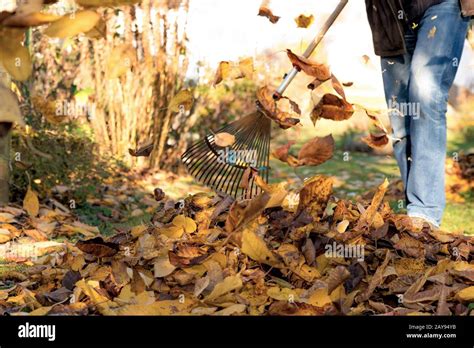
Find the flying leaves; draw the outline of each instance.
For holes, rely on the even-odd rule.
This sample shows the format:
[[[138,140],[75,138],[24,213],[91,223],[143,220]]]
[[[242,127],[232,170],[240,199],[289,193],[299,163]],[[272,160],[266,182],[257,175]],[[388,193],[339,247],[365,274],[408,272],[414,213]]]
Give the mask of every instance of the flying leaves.
[[[330,79],[324,81],[316,79],[307,87],[312,90],[312,100],[315,105],[311,113],[311,118],[314,124],[321,118],[336,121],[344,121],[350,119],[353,115],[355,111],[353,105],[347,102],[345,95],[343,86],[333,74]]]
[[[273,97],[273,91],[268,87],[261,87],[257,93],[257,97],[259,110],[266,116],[277,123],[282,129],[288,129],[296,125],[301,121],[297,118],[301,113],[299,107],[296,103],[287,98],[283,98],[276,101]]]
[[[168,107],[172,112],[179,112],[181,107],[188,111],[191,109],[194,103],[194,97],[193,92],[187,89],[182,89],[184,90],[179,91],[172,99],[169,104]]]
[[[330,70],[325,64],[321,64],[314,62],[309,59],[295,54],[289,49],[287,49],[287,54],[290,60],[294,67],[310,76],[322,81],[328,80],[331,76]]]
[[[302,14],[295,18],[295,22],[296,22],[298,28],[307,28],[311,26],[314,22],[314,15],[306,15]]]
[[[223,81],[234,80],[244,78],[252,79],[254,71],[254,67],[253,58],[249,57],[250,58],[245,58],[237,62],[224,61],[220,62],[215,76],[214,85],[215,86],[219,84]]]
[[[258,17],[259,16],[266,17],[270,22],[274,24],[278,22],[280,19],[280,17],[273,14],[273,13],[269,7],[270,0],[263,0],[259,9]]]
[[[149,141],[149,142],[135,149],[129,149],[129,154],[134,157],[149,157],[151,154],[154,148],[154,143],[153,141]]]
[[[297,158],[289,154],[290,149],[293,144],[291,143],[285,145],[275,150],[272,155],[281,161],[288,163],[291,167],[310,166],[317,166],[322,164],[332,158],[334,152],[335,144],[332,134],[325,137],[317,137],[311,140],[302,146],[298,154]]]
[[[65,15],[60,19],[52,23],[45,31],[45,35],[56,38],[62,38],[62,39],[74,36],[78,34],[87,32],[93,29],[97,23],[100,19],[100,15],[94,11],[88,10],[84,10]]]
[[[376,133],[371,133],[367,136],[360,139],[370,147],[376,149],[385,147],[390,142],[389,136],[389,132],[382,122],[378,116],[372,113],[365,109],[366,114],[370,119],[372,124],[376,129]]]

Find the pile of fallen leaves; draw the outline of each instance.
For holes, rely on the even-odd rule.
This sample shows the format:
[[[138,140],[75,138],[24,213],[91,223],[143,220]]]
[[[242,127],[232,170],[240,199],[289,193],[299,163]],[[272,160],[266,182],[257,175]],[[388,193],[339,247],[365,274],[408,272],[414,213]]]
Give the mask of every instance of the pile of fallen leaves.
[[[474,152],[469,154],[461,154],[456,160],[448,159],[447,168],[447,181],[446,185],[448,198],[452,201],[461,203],[465,201],[464,196],[474,193]]]
[[[149,223],[125,229],[104,241],[95,228],[80,223],[72,216],[51,207],[39,205],[31,191],[25,199],[24,208],[8,207],[1,209],[0,250],[0,312],[15,315],[345,315],[379,314],[390,315],[467,315],[473,312],[474,291],[473,241],[471,237],[431,231],[428,227],[417,231],[406,216],[394,214],[384,199],[389,183],[383,183],[369,201],[352,202],[335,198],[332,193],[332,178],[317,176],[305,182],[300,191],[288,192],[284,184],[268,185],[259,180],[263,193],[250,200],[240,201],[210,193],[197,194],[180,201],[170,200],[158,188],[155,193],[157,204],[153,217]],[[75,243],[63,238],[64,230],[83,238]]]

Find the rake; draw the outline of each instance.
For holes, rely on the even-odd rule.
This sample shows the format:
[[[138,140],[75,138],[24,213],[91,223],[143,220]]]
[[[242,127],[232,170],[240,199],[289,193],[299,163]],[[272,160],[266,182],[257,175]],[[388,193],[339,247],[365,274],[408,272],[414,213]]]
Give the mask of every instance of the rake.
[[[259,110],[259,103],[257,102],[257,110],[241,119],[227,125],[217,131],[207,135],[200,141],[194,144],[183,154],[181,158],[190,175],[203,184],[210,187],[216,191],[237,198],[249,199],[261,192],[260,186],[256,185],[254,172],[258,174],[264,181],[268,183],[269,173],[271,126],[272,121]],[[324,24],[316,37],[310,44],[302,56],[309,58],[322,40],[329,29],[347,4],[349,0],[341,0],[336,8]],[[283,94],[300,71],[297,67],[293,67],[285,76],[281,84],[272,96],[276,101],[282,98]],[[219,146],[216,142],[216,135],[226,133],[234,136],[235,140],[230,146]]]

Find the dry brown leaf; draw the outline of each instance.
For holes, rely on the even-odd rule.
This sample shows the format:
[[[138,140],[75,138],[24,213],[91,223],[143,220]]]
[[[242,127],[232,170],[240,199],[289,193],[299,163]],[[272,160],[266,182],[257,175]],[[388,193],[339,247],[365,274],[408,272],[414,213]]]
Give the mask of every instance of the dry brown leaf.
[[[37,194],[29,186],[27,192],[23,201],[23,207],[28,213],[31,217],[35,217],[38,215],[39,211],[39,202]]]
[[[327,136],[322,138],[318,137],[303,145],[298,155],[299,166],[317,166],[327,161],[332,158],[334,152],[335,144],[334,140],[331,134]]]
[[[234,144],[236,140],[235,136],[231,134],[223,132],[224,133],[221,133],[215,134],[214,139],[215,144],[220,147],[228,147],[234,145]]]
[[[269,6],[269,0],[263,0],[261,6],[260,5],[258,16],[262,16],[268,18],[270,22],[274,24],[278,22],[280,18],[279,16],[275,16],[272,12],[268,6]]]
[[[314,15],[306,15],[302,14],[295,18],[295,22],[296,22],[298,28],[307,28],[311,26],[314,22]]]
[[[231,80],[235,80],[243,78],[251,79],[253,78],[254,68],[253,58],[250,57],[241,59],[238,63],[228,61],[224,61],[220,62],[214,79],[214,87],[223,81]]]
[[[377,191],[374,196],[370,205],[365,211],[362,215],[357,224],[355,230],[361,230],[366,229],[371,227],[374,221],[375,216],[381,204],[389,186],[389,183],[387,179],[385,179],[384,183],[380,185]]]
[[[300,112],[299,108],[296,103],[293,102],[288,99],[283,99],[276,101],[273,97],[273,92],[270,88],[266,86],[259,89],[257,93],[258,107],[261,112],[266,116],[277,123],[282,129],[288,129],[296,125],[301,121],[295,117]],[[288,100],[292,110],[281,110],[278,106],[277,102],[278,104],[284,100]]]
[[[322,214],[326,208],[328,202],[332,194],[333,190],[333,179],[320,175],[318,175],[306,181],[304,186],[300,193],[300,198],[298,208],[298,212],[305,210],[313,216],[318,216]]]
[[[389,138],[387,134],[383,133],[377,134],[372,134],[372,133],[368,136],[360,139],[370,147],[376,149],[382,148],[388,145],[389,141]]]
[[[347,120],[352,117],[355,111],[353,105],[347,102],[343,86],[335,76],[331,74],[331,78],[323,81],[316,79],[307,87],[313,90],[311,93],[313,102],[315,106],[312,111],[311,118],[314,124],[316,124],[317,120],[321,118],[337,121],[342,121]]]
[[[241,277],[238,275],[233,275],[235,276],[230,276],[226,278],[220,283],[219,283],[215,286],[213,290],[205,299],[205,301],[211,302],[228,293],[241,288],[243,285]]]
[[[102,237],[98,237],[84,241],[80,241],[76,243],[76,247],[77,247],[82,251],[88,254],[93,255],[99,258],[106,257],[110,257],[114,255],[118,252],[118,245],[113,243],[105,242]]]
[[[310,166],[317,166],[322,164],[332,158],[334,152],[335,144],[332,134],[325,137],[317,137],[308,142],[303,145],[298,154],[298,158],[288,154],[289,151],[294,142],[291,142],[279,148],[272,153],[272,155],[281,161],[288,163],[291,167]]]
[[[194,103],[194,97],[193,93],[189,90],[185,89],[183,89],[174,96],[167,107],[173,112],[179,112],[181,107],[188,111],[192,108],[192,106]]]
[[[296,55],[288,48],[287,53],[290,60],[294,67],[304,72],[308,75],[316,78],[321,81],[325,81],[331,78],[331,74],[329,68],[324,64],[319,64],[308,59],[304,57]]]
[[[154,148],[154,142],[151,141],[144,145],[143,145],[138,148],[134,150],[133,149],[129,149],[129,154],[134,157],[149,157],[151,154]]]

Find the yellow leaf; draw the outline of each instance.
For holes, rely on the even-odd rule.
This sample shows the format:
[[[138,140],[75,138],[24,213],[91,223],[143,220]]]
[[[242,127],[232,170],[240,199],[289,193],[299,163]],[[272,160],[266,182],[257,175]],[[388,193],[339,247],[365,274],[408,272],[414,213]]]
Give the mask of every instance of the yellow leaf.
[[[22,81],[26,81],[30,76],[32,72],[32,62],[30,54],[27,48],[23,46],[24,34],[25,30],[14,28],[2,28],[0,31],[0,61],[6,70],[15,80]]]
[[[205,299],[207,301],[212,301],[234,290],[239,289],[243,286],[242,281],[239,275],[234,275],[236,276],[230,276],[226,278],[221,282],[216,285],[213,290]]]
[[[181,105],[186,110],[190,110],[194,102],[194,97],[192,92],[188,90],[184,89],[186,90],[182,90],[173,97],[168,106],[169,110],[173,112],[179,112]]]
[[[346,231],[348,227],[350,222],[348,220],[344,220],[339,223],[338,223],[336,228],[338,233],[342,233],[346,232]]]
[[[233,80],[243,78],[245,77],[249,79],[253,77],[254,68],[253,59],[250,57],[241,60],[237,63],[226,61],[221,61],[217,70],[215,78],[214,85],[218,84],[224,80]]]
[[[23,203],[23,207],[28,213],[31,217],[35,217],[38,215],[39,211],[39,201],[36,193],[29,187],[24,199]]]
[[[307,303],[317,307],[323,307],[327,304],[332,303],[332,301],[329,295],[328,296],[328,292],[327,288],[319,288],[314,291],[307,301]]]
[[[94,39],[105,38],[106,36],[106,22],[101,18],[94,27],[89,31],[85,33],[88,38]]]
[[[45,316],[53,307],[54,306],[50,306],[48,307],[41,307],[29,313],[30,316]]]
[[[171,274],[176,268],[175,266],[170,263],[168,254],[166,254],[162,256],[158,258],[157,258],[154,264],[154,274],[155,278],[160,278],[165,277]]]
[[[184,230],[182,227],[178,227],[173,225],[173,226],[162,228],[159,231],[159,233],[168,237],[168,238],[175,239],[179,239],[184,234]]]
[[[151,304],[142,305],[144,304],[130,305],[126,306],[114,311],[109,312],[108,314],[137,316],[137,315],[160,316],[178,315],[183,314],[188,314],[188,310],[196,303],[192,300],[184,298],[184,301],[176,300],[172,300],[158,301]]]
[[[136,238],[142,235],[147,229],[148,228],[144,225],[139,225],[134,227],[133,227],[130,232],[132,236]]]
[[[186,233],[192,233],[196,231],[197,230],[197,226],[194,220],[183,215],[178,215],[180,216],[177,216],[173,219],[172,224],[177,227],[183,228]]]
[[[60,38],[66,38],[74,36],[92,30],[100,19],[100,15],[93,11],[87,10],[76,12],[65,15],[60,19],[54,22],[45,30],[44,34],[51,37]]]
[[[70,268],[71,266],[71,270],[78,272],[79,271],[84,267],[85,263],[85,259],[83,254],[79,254],[81,255],[76,256],[71,263]]]
[[[242,246],[241,251],[255,261],[259,262],[273,266],[278,266],[279,262],[276,257],[269,249],[266,244],[264,240],[259,237],[251,228],[244,228],[242,235]]]
[[[464,289],[458,292],[456,296],[460,299],[464,301],[474,301],[474,286],[470,286],[470,287]]]
[[[280,301],[300,302],[301,300],[297,291],[298,289],[281,288],[277,287],[272,287],[267,290],[267,295],[273,299]]]
[[[430,39],[435,37],[437,31],[437,27],[435,26],[434,25],[430,31],[429,30],[428,38],[430,38]]]
[[[246,310],[247,306],[244,304],[235,304],[233,305],[228,307],[222,310],[215,312],[214,315],[226,316],[230,316],[230,315],[242,313]]]
[[[116,304],[108,299],[108,298],[100,294],[96,289],[100,289],[99,281],[82,279],[75,283],[76,287],[74,292],[75,298],[78,299],[83,292],[99,310],[103,314],[107,315],[112,307],[116,306]]]
[[[254,67],[253,58],[249,57],[250,58],[245,58],[239,61],[239,63],[238,63],[241,74],[248,79],[252,79],[254,71]]]
[[[345,289],[343,284],[341,284],[334,290],[332,292],[330,296],[332,302],[340,302],[341,300],[345,300],[346,296]]]
[[[17,11],[12,15],[8,17],[2,22],[2,26],[9,27],[26,27],[37,26],[50,23],[59,19],[61,17],[51,14],[43,13],[39,12],[25,13],[26,14],[19,13],[17,8]]]

